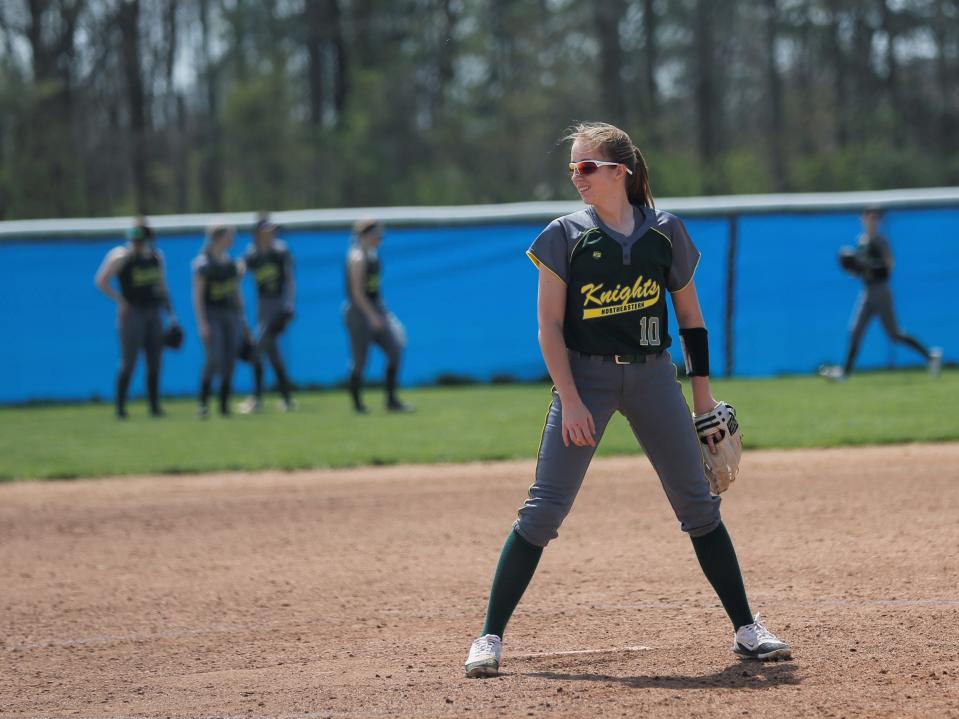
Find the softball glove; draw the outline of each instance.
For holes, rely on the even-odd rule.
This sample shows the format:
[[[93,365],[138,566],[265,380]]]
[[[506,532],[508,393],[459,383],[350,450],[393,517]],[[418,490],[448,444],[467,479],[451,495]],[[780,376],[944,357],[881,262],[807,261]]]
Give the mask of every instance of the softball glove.
[[[862,274],[863,268],[860,260],[855,251],[851,248],[847,247],[843,247],[838,254],[838,260],[841,268],[851,274],[858,275]]]
[[[294,312],[292,308],[286,306],[282,311],[275,316],[270,322],[268,326],[268,332],[273,335],[277,336],[283,333],[294,316]]]
[[[712,495],[718,495],[725,491],[737,477],[742,453],[742,437],[735,410],[730,404],[720,401],[713,409],[706,413],[699,415],[694,414],[693,418],[696,430],[700,439],[705,471]],[[707,440],[711,435],[714,439],[714,445],[717,450],[716,455],[710,452]]]

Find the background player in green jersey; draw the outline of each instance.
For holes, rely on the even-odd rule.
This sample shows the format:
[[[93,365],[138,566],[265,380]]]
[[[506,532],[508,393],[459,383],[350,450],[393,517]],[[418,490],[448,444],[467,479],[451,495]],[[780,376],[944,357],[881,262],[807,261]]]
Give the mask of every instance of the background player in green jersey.
[[[366,219],[356,222],[353,229],[353,242],[347,255],[346,272],[347,301],[344,310],[344,320],[349,335],[352,359],[349,387],[355,411],[362,414],[368,411],[362,400],[363,374],[370,344],[377,344],[387,356],[386,381],[386,410],[393,412],[409,412],[412,408],[397,397],[397,386],[399,369],[405,338],[402,326],[394,315],[387,310],[381,294],[381,263],[378,250],[382,240],[382,226],[376,220]]]
[[[197,325],[206,353],[206,360],[202,371],[198,401],[198,414],[202,419],[209,415],[208,403],[214,377],[219,377],[219,408],[222,416],[228,416],[233,372],[243,329],[243,302],[239,283],[244,271],[242,262],[230,258],[229,251],[234,241],[234,229],[218,224],[208,229],[206,242],[200,254],[193,261],[193,302]]]
[[[700,442],[668,351],[671,341],[667,328],[667,292],[676,312],[697,415],[707,413],[718,405],[710,390],[707,335],[693,277],[700,255],[679,218],[655,209],[644,158],[624,131],[604,123],[579,125],[571,131],[571,179],[587,208],[551,222],[527,251],[538,270],[538,320],[541,351],[554,384],[553,397],[542,437],[534,481],[503,548],[493,580],[483,630],[471,647],[464,667],[468,677],[494,676],[499,671],[503,631],[534,573],[544,547],[558,536],[558,529],[571,508],[607,424],[617,410],[624,414],[658,475],[680,526],[690,537],[702,569],[721,601],[734,627],[733,652],[754,659],[789,658],[791,648],[768,631],[749,606],[734,546],[721,519],[719,497],[710,495]]]
[[[292,318],[295,294],[292,256],[286,243],[276,237],[276,226],[266,217],[257,220],[253,230],[253,241],[245,253],[244,262],[246,270],[253,278],[257,292],[257,323],[251,360],[254,373],[254,395],[241,405],[240,410],[245,413],[261,411],[263,407],[263,355],[267,356],[273,368],[282,400],[281,408],[285,411],[293,410],[294,406],[287,370],[281,354],[278,340]]]
[[[887,238],[878,231],[883,211],[878,207],[872,206],[864,209],[861,216],[863,230],[854,249],[844,248],[840,253],[840,263],[842,268],[863,280],[863,287],[856,305],[851,325],[847,353],[843,366],[826,365],[820,368],[820,374],[828,379],[839,381],[846,379],[852,372],[864,333],[874,315],[878,315],[887,336],[892,342],[906,345],[920,354],[925,359],[931,376],[937,376],[941,370],[942,350],[938,348],[928,349],[915,338],[905,333],[898,324],[894,310],[892,292],[889,284],[894,261],[890,244]]]
[[[103,293],[117,303],[117,324],[120,343],[120,361],[116,379],[115,402],[116,416],[121,419],[127,418],[126,401],[129,386],[139,352],[144,351],[147,368],[146,383],[151,417],[160,417],[163,413],[159,399],[159,387],[163,340],[161,309],[167,309],[174,322],[162,253],[152,244],[153,232],[144,220],[140,220],[128,233],[128,243],[111,250],[104,259],[95,276],[95,284]],[[110,285],[114,277],[118,280],[119,293]]]

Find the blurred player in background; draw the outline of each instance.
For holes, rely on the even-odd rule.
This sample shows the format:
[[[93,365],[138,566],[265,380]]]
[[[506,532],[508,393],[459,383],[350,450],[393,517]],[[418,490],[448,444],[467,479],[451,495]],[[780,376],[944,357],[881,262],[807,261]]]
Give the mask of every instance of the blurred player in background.
[[[348,253],[346,270],[347,302],[344,309],[344,320],[349,334],[352,356],[350,391],[355,411],[362,414],[368,411],[362,400],[363,375],[370,343],[378,344],[387,356],[386,384],[386,410],[393,412],[409,412],[413,409],[398,398],[396,392],[399,367],[405,340],[403,328],[396,317],[385,308],[380,291],[381,267],[378,250],[382,240],[382,227],[376,220],[364,219],[355,223],[353,230],[353,242]]]
[[[863,231],[855,248],[844,248],[840,251],[839,260],[843,269],[864,281],[854,314],[844,366],[826,365],[819,369],[822,376],[835,381],[845,380],[852,372],[864,332],[873,316],[878,314],[887,335],[892,342],[905,344],[923,356],[927,363],[929,372],[933,376],[937,376],[941,368],[942,351],[938,348],[927,349],[916,339],[902,331],[896,320],[889,280],[894,263],[891,247],[886,237],[878,233],[879,225],[882,215],[881,209],[873,206],[865,208],[861,215]]]
[[[280,350],[278,340],[292,318],[295,294],[295,283],[292,270],[292,256],[285,242],[276,238],[276,226],[266,217],[261,217],[254,226],[253,240],[244,257],[245,269],[252,275],[257,289],[257,325],[251,360],[254,373],[254,395],[241,405],[240,411],[244,413],[259,412],[263,407],[263,354],[268,357],[273,368],[282,400],[282,411],[294,410],[295,404],[291,397],[290,383]]]
[[[146,357],[147,371],[146,383],[151,417],[159,417],[163,415],[159,400],[159,380],[163,342],[161,309],[166,309],[174,320],[166,279],[164,259],[153,243],[153,232],[144,219],[140,219],[127,235],[127,243],[111,250],[104,259],[95,276],[95,285],[108,297],[117,303],[117,316],[121,355],[116,381],[115,412],[119,419],[127,419],[126,402],[129,385],[139,352],[143,350]],[[120,292],[116,292],[111,285],[111,279],[117,278]]]
[[[199,395],[198,416],[205,419],[209,414],[208,403],[214,376],[220,376],[219,403],[221,416],[228,416],[232,377],[243,329],[243,304],[240,283],[244,270],[243,262],[232,259],[229,255],[235,236],[233,228],[221,225],[208,228],[206,241],[200,254],[192,261],[193,279],[193,302],[198,330],[206,351],[206,360],[202,371]]]

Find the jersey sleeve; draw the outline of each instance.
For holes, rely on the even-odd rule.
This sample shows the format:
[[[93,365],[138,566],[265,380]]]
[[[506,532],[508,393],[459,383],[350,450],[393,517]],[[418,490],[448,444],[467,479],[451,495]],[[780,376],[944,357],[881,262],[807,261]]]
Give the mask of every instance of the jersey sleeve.
[[[200,255],[191,261],[191,268],[194,274],[204,278],[208,277],[209,264],[206,255]]]
[[[553,220],[536,238],[527,251],[527,255],[537,268],[544,267],[565,283],[568,284],[569,264],[567,233],[560,220]]]
[[[666,228],[672,247],[672,261],[667,278],[667,289],[671,292],[675,292],[687,286],[692,280],[701,257],[701,255],[689,235],[684,224],[680,219],[670,215],[666,224]]]
[[[105,272],[109,272],[111,276],[118,273],[123,262],[126,258],[128,251],[126,247],[121,245],[113,248],[106,254],[97,272],[98,275]]]

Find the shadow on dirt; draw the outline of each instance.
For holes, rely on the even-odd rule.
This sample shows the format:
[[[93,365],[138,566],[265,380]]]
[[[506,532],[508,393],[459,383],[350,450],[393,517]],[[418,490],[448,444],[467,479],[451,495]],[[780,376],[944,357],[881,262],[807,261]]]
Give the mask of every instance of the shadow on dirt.
[[[612,684],[619,684],[635,689],[655,688],[682,689],[732,688],[743,689],[766,689],[782,685],[798,685],[801,679],[796,675],[796,665],[792,662],[783,662],[758,664],[742,662],[730,666],[719,672],[697,676],[676,675],[622,676],[586,673],[575,674],[554,672],[538,672],[524,673],[525,676],[561,681],[591,681]]]

